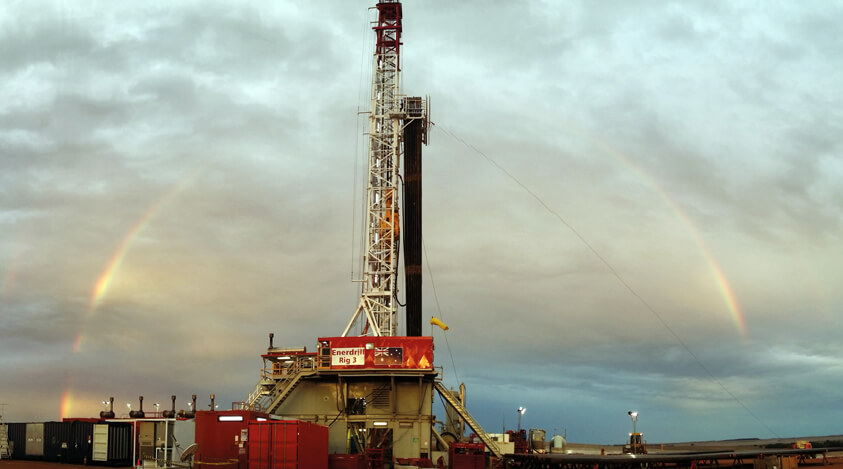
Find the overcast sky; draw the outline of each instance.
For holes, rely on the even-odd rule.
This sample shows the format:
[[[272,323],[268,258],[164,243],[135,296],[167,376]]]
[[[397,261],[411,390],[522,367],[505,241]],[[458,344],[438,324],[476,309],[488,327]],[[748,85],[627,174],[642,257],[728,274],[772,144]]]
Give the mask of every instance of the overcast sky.
[[[650,442],[843,434],[843,144],[843,42],[841,1],[774,2],[560,1],[407,1],[404,6],[403,92],[431,98],[433,128],[424,155],[425,317],[439,316],[452,328],[446,333],[423,326],[436,339],[436,362],[450,387],[466,382],[469,409],[489,431],[515,427],[518,406],[528,407],[521,426],[568,434],[576,442],[621,443],[632,427],[626,411],[640,411],[639,428]],[[12,1],[0,6],[0,391],[7,421],[41,421],[98,414],[103,399],[167,403],[174,393],[184,409],[190,394],[216,394],[219,402],[241,401],[254,388],[270,331],[279,345],[315,347],[316,337],[340,335],[358,302],[359,212],[365,117],[373,40],[370,2],[136,2]]]

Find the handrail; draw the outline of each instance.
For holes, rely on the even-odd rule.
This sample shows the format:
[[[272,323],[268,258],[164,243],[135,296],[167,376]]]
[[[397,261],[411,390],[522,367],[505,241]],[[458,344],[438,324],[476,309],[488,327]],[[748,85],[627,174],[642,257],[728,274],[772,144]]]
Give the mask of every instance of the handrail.
[[[258,410],[267,406],[259,405],[264,398],[273,401],[288,388],[290,383],[297,380],[301,376],[302,372],[314,372],[317,368],[316,356],[308,355],[291,356],[290,363],[282,363],[282,366],[277,368],[274,365],[280,362],[274,362],[272,366],[262,368],[259,372],[259,380],[255,388],[249,395],[244,405],[249,409]],[[271,385],[271,389],[266,388]]]

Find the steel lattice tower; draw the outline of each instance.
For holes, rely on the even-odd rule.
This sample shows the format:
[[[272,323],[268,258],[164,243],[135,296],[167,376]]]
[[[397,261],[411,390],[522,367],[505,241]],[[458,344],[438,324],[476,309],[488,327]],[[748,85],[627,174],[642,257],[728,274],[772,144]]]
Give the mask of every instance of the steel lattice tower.
[[[373,59],[373,71],[369,125],[368,176],[367,187],[367,210],[364,229],[365,233],[363,281],[361,300],[342,336],[347,335],[355,320],[363,313],[372,334],[392,336],[397,334],[397,321],[395,292],[397,284],[399,229],[399,204],[398,195],[399,170],[402,148],[401,133],[401,121],[404,116],[400,94],[400,59],[402,4],[396,1],[384,1],[377,4],[378,16],[377,25],[373,28],[376,34],[376,46]]]

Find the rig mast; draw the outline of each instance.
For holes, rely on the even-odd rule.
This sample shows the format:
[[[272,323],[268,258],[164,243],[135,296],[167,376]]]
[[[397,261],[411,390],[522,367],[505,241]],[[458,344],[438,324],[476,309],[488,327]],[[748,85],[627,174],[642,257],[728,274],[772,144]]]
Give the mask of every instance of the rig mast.
[[[367,321],[363,336],[370,332],[373,336],[396,336],[398,328],[396,301],[399,240],[399,171],[403,148],[402,133],[406,124],[418,119],[427,124],[427,111],[422,98],[408,98],[400,96],[400,53],[402,26],[402,4],[398,1],[383,0],[377,4],[378,20],[373,28],[376,34],[376,45],[374,53],[369,122],[368,168],[363,273],[363,283],[360,301],[342,335],[347,336],[354,323],[362,313]],[[426,141],[426,125],[422,125],[422,141]]]

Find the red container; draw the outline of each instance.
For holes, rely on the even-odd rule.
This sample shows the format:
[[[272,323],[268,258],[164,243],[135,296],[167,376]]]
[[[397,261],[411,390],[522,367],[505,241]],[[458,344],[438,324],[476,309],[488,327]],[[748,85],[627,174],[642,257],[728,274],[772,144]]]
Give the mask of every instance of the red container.
[[[249,422],[260,418],[264,419],[268,418],[267,414],[258,412],[243,410],[232,410],[228,411],[197,411],[195,418],[195,441],[198,447],[194,460],[194,467],[201,469],[226,469],[231,468],[246,469],[247,465],[246,450],[245,444],[247,439]]]
[[[481,443],[452,443],[449,447],[449,460],[451,469],[485,469],[485,445]]]
[[[276,421],[250,422],[248,426],[248,457],[249,469],[328,469],[328,427],[308,422],[288,420]]]
[[[366,469],[367,465],[365,457],[361,454],[331,454],[329,457],[329,469]]]

